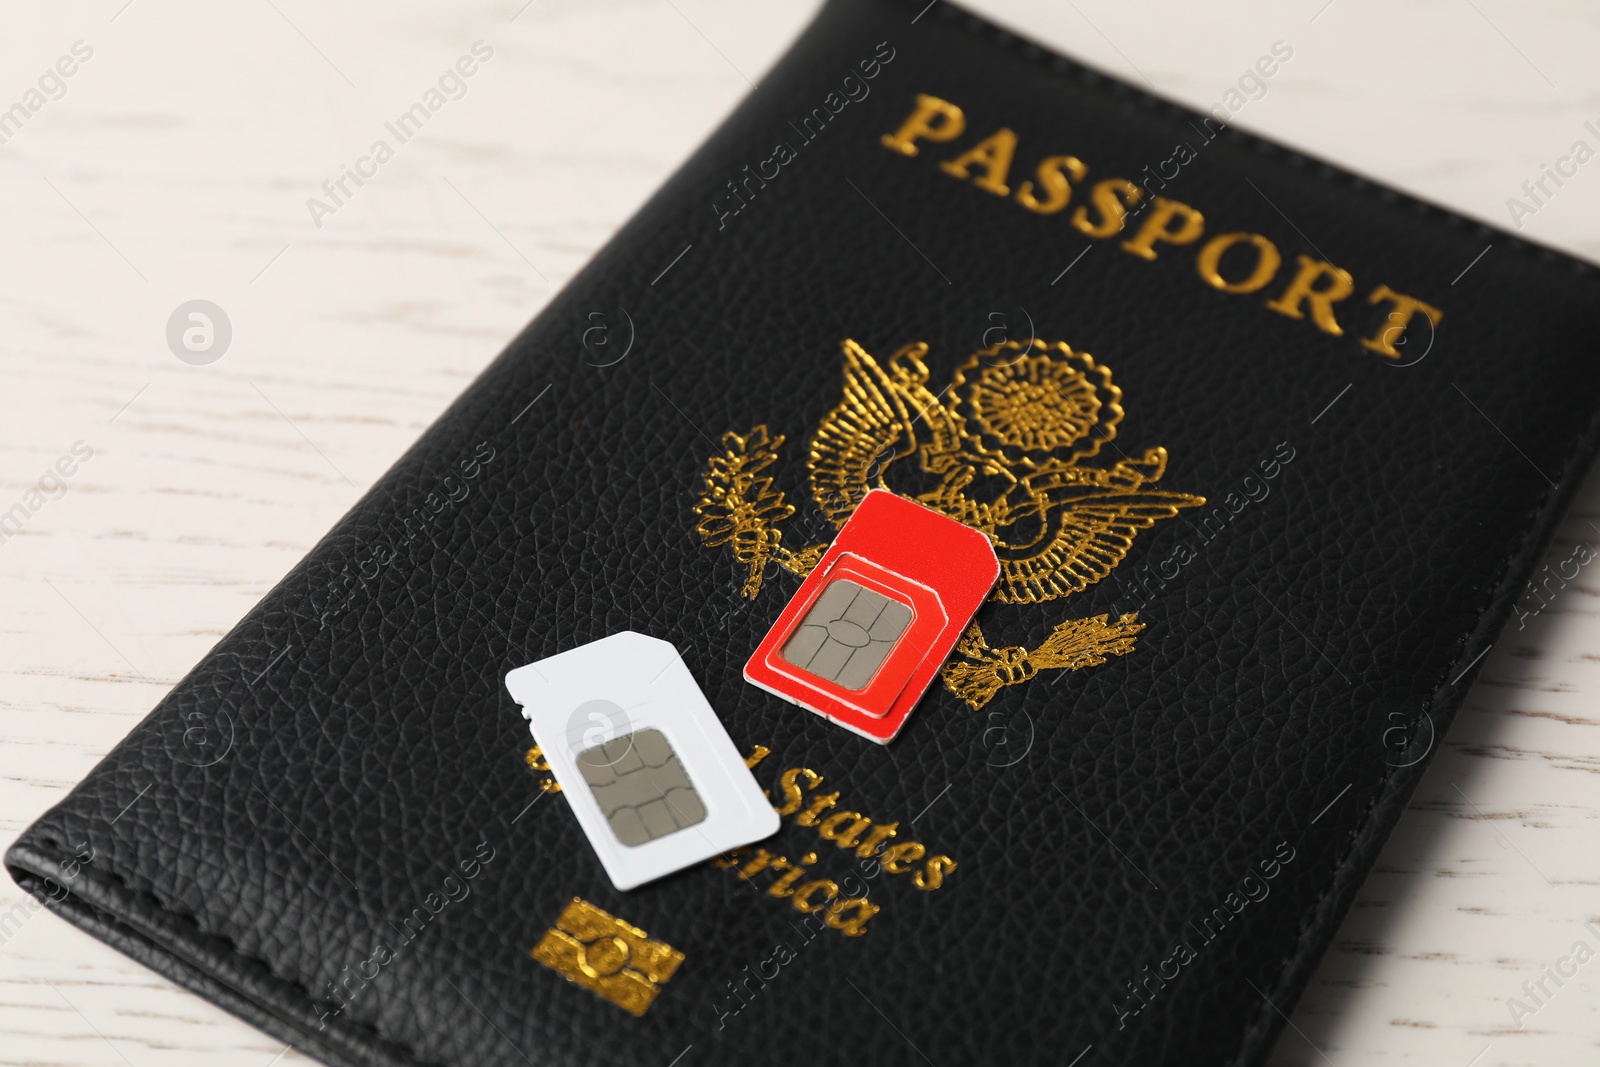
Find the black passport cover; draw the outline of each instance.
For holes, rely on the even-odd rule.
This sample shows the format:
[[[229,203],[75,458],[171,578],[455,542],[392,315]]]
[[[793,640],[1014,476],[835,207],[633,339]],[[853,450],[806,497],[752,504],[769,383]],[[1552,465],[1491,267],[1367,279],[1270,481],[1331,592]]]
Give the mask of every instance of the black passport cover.
[[[11,874],[68,920],[309,1054],[339,1065],[830,1063],[1260,1063],[1338,924],[1593,453],[1600,295],[1593,270],[1228,128],[1026,44],[943,3],[833,0],[751,97],[341,522],[85,780],[9,850]],[[840,795],[761,847],[807,868],[808,906],[865,894],[877,913],[805,912],[768,871],[705,864],[627,894],[613,891],[559,794],[542,792],[524,721],[501,683],[507,670],[627,627],[674,642],[742,750],[769,749],[754,771],[777,802]],[[882,748],[744,683],[740,668],[848,507],[854,482],[879,476],[903,494],[936,494],[1005,544],[1012,575],[897,741]],[[637,1018],[530,955],[578,896],[684,954]],[[963,109],[965,132],[907,155],[883,143],[916,110],[920,93]],[[1115,235],[1093,230],[1117,176],[1139,185],[1146,207]],[[1325,329],[1305,300],[1274,311],[1303,268],[1313,290],[1352,286]],[[893,862],[845,846],[858,820],[895,827]],[[878,448],[883,419],[899,419],[923,452]],[[1174,239],[1128,250],[1151,219]],[[847,361],[846,337],[873,359]]]

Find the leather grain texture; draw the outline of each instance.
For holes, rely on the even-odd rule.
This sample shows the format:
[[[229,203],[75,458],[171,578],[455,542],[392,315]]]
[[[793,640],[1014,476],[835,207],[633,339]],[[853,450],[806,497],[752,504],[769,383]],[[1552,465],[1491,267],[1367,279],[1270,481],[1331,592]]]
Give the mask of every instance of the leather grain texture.
[[[1200,136],[1199,117],[1015,39],[944,4],[835,0],[728,121],[335,528],[6,859],[12,875],[69,921],[308,1053],[342,1067],[754,1063],[1068,1063],[1259,1064],[1362,880],[1594,452],[1600,283],[1593,270],[1229,129],[1205,141],[1168,193],[1205,212],[1208,232],[1261,231],[1292,255],[1329,256],[1368,289],[1382,281],[1446,310],[1427,358],[1403,368],[1344,338],[1203,285],[1181,247],[1148,262],[939,172],[940,145],[911,160],[880,145],[924,92],[961,104],[974,135],[1007,125],[1021,142],[1015,178],[1046,152],[1077,154],[1098,176],[1134,176]],[[1189,545],[1193,558],[1141,600],[1138,647],[1098,667],[1042,674],[973,711],[937,684],[893,745],[879,747],[743,682],[739,670],[800,580],[780,570],[754,602],[740,598],[741,569],[693,533],[701,473],[721,434],[762,424],[790,439],[771,475],[799,508],[785,541],[797,547],[831,537],[804,483],[804,441],[840,396],[842,338],[881,354],[925,340],[936,386],[981,342],[996,310],[1113,367],[1127,413],[1118,441],[1171,452],[1164,486],[1222,501],[1286,446],[1294,458],[1213,537],[1185,518],[1143,532],[1119,572],[1062,602],[987,606],[979,616],[993,644],[1036,644],[1059,619],[1130,610],[1134,575]],[[541,794],[523,718],[501,684],[506,671],[627,627],[674,642],[740,748],[770,747],[756,777],[778,797],[782,769],[810,767],[848,807],[957,862],[932,892],[856,858],[789,817],[769,848],[861,885],[881,908],[858,937],[800,926],[801,911],[734,870],[700,866],[625,895],[613,890],[559,794]],[[647,1014],[637,1019],[534,962],[529,950],[578,895],[686,954]],[[711,206],[883,41],[894,59],[735,216]],[[599,367],[580,344],[591,311],[627,307],[638,336],[626,360]],[[1489,240],[1496,249],[1452,286]]]

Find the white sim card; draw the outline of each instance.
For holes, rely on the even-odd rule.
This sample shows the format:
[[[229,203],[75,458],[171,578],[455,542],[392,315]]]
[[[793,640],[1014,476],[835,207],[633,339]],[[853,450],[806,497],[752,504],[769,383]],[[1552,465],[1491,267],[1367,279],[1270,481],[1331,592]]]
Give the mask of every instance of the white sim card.
[[[617,889],[627,890],[776,833],[781,822],[672,643],[634,632],[624,631],[516,669],[506,675],[506,686],[530,723],[531,731],[572,810]]]

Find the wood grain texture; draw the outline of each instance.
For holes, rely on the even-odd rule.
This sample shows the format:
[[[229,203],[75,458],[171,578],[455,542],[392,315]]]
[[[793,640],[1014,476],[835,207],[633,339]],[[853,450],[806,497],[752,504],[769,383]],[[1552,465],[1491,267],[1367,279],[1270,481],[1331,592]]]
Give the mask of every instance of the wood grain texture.
[[[0,551],[0,833],[7,841],[80,779],[310,546],[743,96],[811,14],[811,0],[513,0],[336,8],[294,0],[229,4],[110,0],[13,9],[0,44],[0,110],[19,100],[79,40],[93,53],[0,148],[0,511],[39,500]],[[1600,567],[1589,567],[1503,636],[1276,1052],[1274,1064],[1584,1064],[1600,1056],[1600,959],[1589,962],[1517,1028],[1506,1004],[1571,949],[1600,910]],[[1357,0],[1131,0],[973,0],[972,6],[1091,63],[1204,109],[1280,39],[1296,52],[1235,121],[1497,225],[1510,224],[1505,201],[1600,121],[1600,16],[1579,0],[1422,0],[1377,6]],[[94,1065],[309,1062],[32,906],[7,879],[0,887],[0,1063]],[[319,227],[305,204],[480,38],[494,51],[453,99]],[[1600,160],[1573,176],[1525,222],[1525,234],[1600,261]],[[207,367],[180,363],[164,339],[169,313],[195,297],[219,303],[234,327],[230,350]],[[1548,559],[1600,542],[1600,481],[1591,479]],[[94,451],[58,488],[46,473],[79,442]]]

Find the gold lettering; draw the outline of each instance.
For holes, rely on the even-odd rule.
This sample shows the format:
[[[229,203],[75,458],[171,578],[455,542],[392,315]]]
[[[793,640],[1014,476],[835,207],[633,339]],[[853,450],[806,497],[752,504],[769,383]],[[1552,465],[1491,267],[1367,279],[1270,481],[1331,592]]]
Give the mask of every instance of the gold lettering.
[[[715,857],[710,860],[711,865],[721,868],[731,868],[737,866],[740,858],[750,852],[751,846],[739,846]]]
[[[1267,291],[1283,272],[1284,252],[1262,233],[1238,231],[1206,236],[1207,220],[1198,208],[1157,194],[1175,174],[1166,168],[1188,164],[1196,156],[1192,146],[1180,142],[1169,161],[1145,169],[1141,185],[1117,176],[1086,182],[1092,168],[1075,155],[1046,155],[1014,189],[1008,183],[1020,140],[1012,128],[1001,126],[959,154],[938,163],[941,170],[992,195],[1006,196],[1035,215],[1061,215],[1081,234],[1101,241],[1129,232],[1121,242],[1123,249],[1146,260],[1157,260],[1162,245],[1197,247],[1195,269],[1201,280],[1219,292],[1237,295]],[[1285,317],[1311,321],[1322,333],[1345,336],[1333,305],[1352,297],[1355,284],[1349,272],[1318,258],[1298,253],[1296,271],[1277,297],[1266,299],[1266,306]],[[881,136],[882,145],[911,158],[925,145],[955,142],[969,127],[964,110],[949,101],[924,93],[915,95],[915,107],[895,132]],[[1422,317],[1433,328],[1444,318],[1440,308],[1380,285],[1369,293],[1367,303],[1385,308],[1385,322],[1360,341],[1361,346],[1392,360],[1401,360],[1408,331]],[[821,778],[805,783],[789,780],[783,814],[801,811],[798,791],[816,788]],[[1131,214],[1147,204],[1148,216],[1129,228]],[[817,811],[801,814],[802,825],[815,825]]]
[[[898,822],[876,825],[870,834],[861,843],[857,849],[857,855],[863,858],[871,858],[879,845],[896,835]]]
[[[795,820],[798,825],[809,826],[816,825],[822,812],[836,805],[841,795],[838,791],[814,797],[806,809],[797,816]]]
[[[738,872],[741,879],[749,880],[755,875],[767,867],[774,857],[765,848],[756,849],[754,858]]]
[[[1312,319],[1320,329],[1335,336],[1342,336],[1343,332],[1333,313],[1332,304],[1347,298],[1353,290],[1353,279],[1349,273],[1329,263],[1298,253],[1299,271],[1278,300],[1270,301],[1266,306],[1290,318],[1301,319],[1305,316],[1300,309],[1302,303],[1309,304]],[[1327,286],[1318,290],[1314,285],[1321,279],[1327,279]]]
[[[884,869],[893,874],[900,874],[910,870],[915,862],[922,859],[926,852],[926,847],[918,842],[912,841],[891,846],[882,852],[881,861]]]
[[[880,906],[870,902],[864,897],[833,902],[828,908],[823,920],[829,927],[843,931],[846,936],[861,936],[866,932],[864,928],[866,922],[881,910]],[[853,908],[856,914],[847,920],[844,916],[846,911]]]
[[[1369,296],[1368,303],[1373,305],[1387,300],[1393,304],[1393,308],[1386,317],[1385,324],[1375,336],[1359,341],[1364,348],[1392,359],[1400,359],[1402,354],[1395,345],[1404,343],[1404,337],[1413,318],[1420,313],[1427,318],[1431,326],[1437,326],[1444,314],[1440,309],[1415,298],[1395,292],[1386,285],[1380,285]]]
[[[1203,246],[1197,258],[1197,272],[1206,283],[1222,292],[1238,294],[1254,292],[1266,286],[1275,275],[1281,264],[1281,254],[1275,245],[1263,235],[1253,233],[1235,232],[1218,235]],[[1220,272],[1220,260],[1229,249],[1247,241],[1257,249],[1256,265],[1249,276],[1238,282],[1228,282]]]
[[[873,826],[873,821],[854,811],[844,811],[831,814],[818,825],[819,836],[825,840],[835,842],[839,847],[847,849],[856,847],[860,840],[860,836]],[[841,829],[846,823],[850,824],[847,829]]]
[[[956,861],[947,855],[937,855],[928,860],[923,870],[913,875],[912,882],[916,888],[930,892],[941,887],[945,875],[954,871],[957,866]]]
[[[918,94],[916,108],[895,133],[885,135],[880,139],[883,145],[908,157],[914,157],[919,153],[916,141],[948,142],[961,134],[965,128],[965,118],[960,108],[942,99],[926,94]]]
[[[780,777],[779,788],[784,798],[784,803],[774,809],[779,815],[787,815],[798,811],[802,803],[803,793],[798,779],[804,778],[807,782],[806,789],[814,789],[822,784],[823,776],[812,770],[802,767],[787,769]]]
[[[1177,245],[1193,243],[1202,235],[1204,223],[1202,214],[1187,204],[1156,195],[1149,217],[1131,239],[1123,242],[1122,246],[1125,250],[1148,260],[1154,260],[1158,257],[1153,247],[1158,242]],[[1167,224],[1174,221],[1179,223],[1174,229]]]
[[[1066,207],[1070,200],[1072,189],[1070,182],[1082,182],[1088,171],[1087,166],[1074,156],[1066,155],[1049,156],[1039,163],[1035,171],[1040,185],[1046,195],[1042,201],[1034,193],[1035,186],[1033,181],[1025,180],[1018,187],[1015,200],[1025,208],[1038,214],[1047,215],[1058,213]]]
[[[817,862],[817,853],[806,853],[801,859],[799,864],[793,864],[785,858],[779,857],[786,871],[767,889],[770,895],[781,898],[788,897],[794,894],[792,886],[805,872],[807,865]],[[779,866],[778,862],[774,861],[773,867]]]
[[[1071,225],[1088,236],[1102,239],[1112,236],[1122,229],[1128,208],[1138,203],[1143,194],[1140,188],[1127,180],[1119,178],[1110,178],[1098,182],[1091,187],[1089,194],[1090,201],[1100,215],[1100,222],[1090,223],[1087,205],[1077,208],[1070,218]]]
[[[830,880],[822,879],[802,885],[793,891],[792,903],[795,908],[805,913],[813,913],[823,908],[827,902],[837,897],[838,885]],[[811,898],[820,891],[826,894],[823,900],[813,903]]]
[[[540,780],[540,787],[543,792],[561,792],[561,786],[554,778],[547,761],[543,756],[540,746],[534,746],[525,753],[525,762],[533,770],[550,774],[551,776]]]
[[[941,163],[939,168],[946,173],[961,179],[968,179],[971,166],[983,167],[983,174],[973,180],[976,186],[999,196],[1007,196],[1011,190],[1005,183],[1012,163],[1017,142],[1016,134],[1008,128],[1002,128],[958,157]]]

